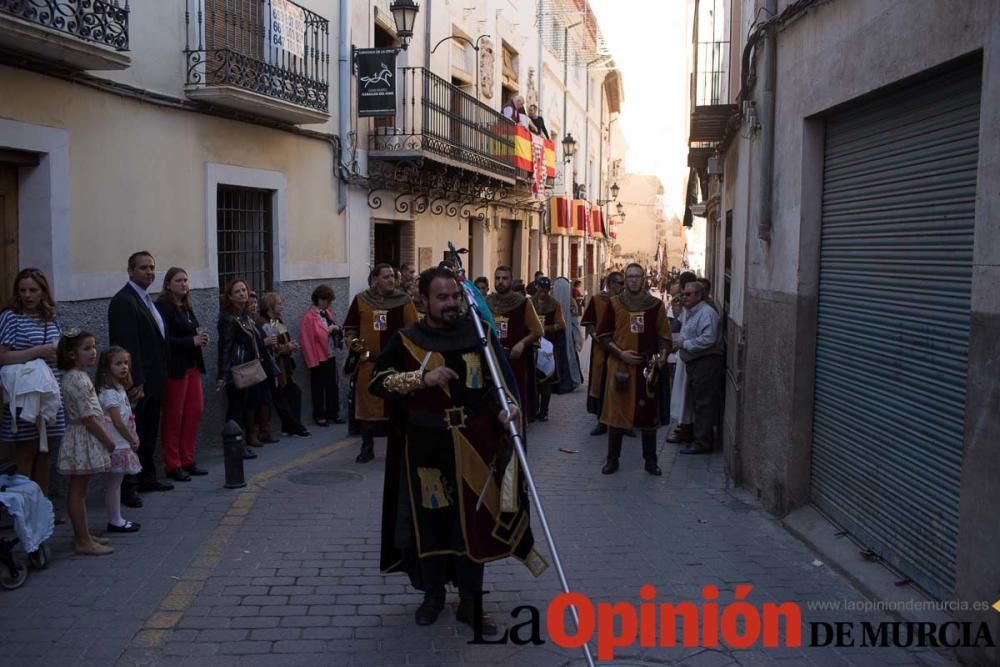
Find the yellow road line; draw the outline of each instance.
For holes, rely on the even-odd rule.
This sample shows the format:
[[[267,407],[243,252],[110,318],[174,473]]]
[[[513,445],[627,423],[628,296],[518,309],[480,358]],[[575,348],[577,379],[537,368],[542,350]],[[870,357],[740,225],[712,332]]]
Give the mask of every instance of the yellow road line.
[[[147,619],[142,630],[133,638],[133,645],[146,648],[161,646],[171,629],[180,623],[184,611],[194,600],[202,589],[205,582],[219,563],[229,543],[255,504],[259,492],[275,477],[291,470],[311,463],[357,442],[358,438],[348,437],[299,457],[285,464],[271,468],[256,475],[248,481],[248,488],[240,492],[208,538],[201,546],[188,566],[170,591],[161,601],[159,609]]]

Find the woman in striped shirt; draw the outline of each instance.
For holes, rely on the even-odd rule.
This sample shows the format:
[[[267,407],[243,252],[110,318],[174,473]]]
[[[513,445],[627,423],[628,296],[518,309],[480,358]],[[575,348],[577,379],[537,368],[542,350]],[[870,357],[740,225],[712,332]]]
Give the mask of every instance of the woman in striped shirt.
[[[60,337],[60,329],[55,317],[56,305],[47,278],[40,270],[29,268],[19,272],[15,279],[9,308],[0,315],[0,365],[21,364],[40,358],[47,361],[57,379],[61,380],[62,373],[55,368],[56,345]],[[18,472],[29,477],[39,485],[44,493],[48,494],[50,472],[49,451],[41,451],[37,425],[18,419],[15,433],[14,422],[8,406],[4,406],[0,427],[0,440],[13,445]],[[61,407],[55,425],[47,427],[47,437],[55,442],[65,433],[65,416]]]

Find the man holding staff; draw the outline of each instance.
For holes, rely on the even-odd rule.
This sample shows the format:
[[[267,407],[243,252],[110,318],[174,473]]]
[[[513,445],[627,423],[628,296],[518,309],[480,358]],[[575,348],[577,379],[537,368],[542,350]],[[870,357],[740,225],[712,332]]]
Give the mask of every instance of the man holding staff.
[[[481,612],[484,563],[512,556],[522,560],[536,576],[548,566],[535,550],[531,529],[527,486],[507,430],[509,419],[518,419],[513,378],[501,369],[500,385],[511,406],[510,413],[502,409],[471,314],[464,313],[462,289],[451,270],[436,267],[420,274],[419,289],[427,310],[425,318],[394,336],[376,362],[370,387],[373,394],[389,401],[405,401],[405,410],[394,410],[387,453],[383,499],[381,564],[382,572],[407,572],[414,587],[425,593],[415,617],[417,625],[433,625],[445,605],[445,585],[451,580],[460,591],[456,620],[473,627],[477,618],[483,635],[497,634],[496,624]],[[498,343],[490,336],[489,343],[500,359]]]

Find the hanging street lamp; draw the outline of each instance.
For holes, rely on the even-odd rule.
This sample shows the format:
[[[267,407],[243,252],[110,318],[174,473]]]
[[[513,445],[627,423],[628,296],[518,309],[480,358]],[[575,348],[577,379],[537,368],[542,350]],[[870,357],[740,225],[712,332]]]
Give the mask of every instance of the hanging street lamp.
[[[400,40],[402,49],[406,50],[413,36],[413,30],[416,16],[419,10],[419,5],[411,0],[393,0],[389,8],[396,26],[396,33]]]
[[[576,152],[576,142],[571,133],[567,133],[562,142],[564,162],[569,163],[572,159]]]

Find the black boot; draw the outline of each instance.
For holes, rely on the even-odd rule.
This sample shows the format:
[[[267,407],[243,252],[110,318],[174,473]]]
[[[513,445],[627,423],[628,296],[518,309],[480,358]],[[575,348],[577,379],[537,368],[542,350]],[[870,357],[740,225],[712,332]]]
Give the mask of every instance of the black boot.
[[[604,424],[599,422],[591,431],[590,434],[591,436],[602,435],[607,433],[607,426]]]
[[[444,607],[445,603],[445,592],[443,589],[439,591],[425,593],[424,599],[422,603],[415,613],[415,620],[417,625],[424,626],[435,623]]]
[[[374,457],[374,445],[373,440],[363,440],[360,452],[356,458],[356,463],[365,463],[371,461]]]
[[[496,622],[481,609],[481,597],[460,594],[460,598],[456,614],[456,620],[472,628],[477,636],[492,637],[499,635],[499,628]],[[479,606],[477,615],[477,602]]]
[[[602,469],[602,474],[608,475],[619,471],[619,460],[621,455],[623,434],[622,430],[615,428],[610,428],[608,432],[608,453],[606,462]]]
[[[546,392],[540,396],[540,408],[536,417],[536,421],[548,421],[548,413],[551,396],[551,392]]]
[[[645,461],[645,469],[648,474],[655,476],[661,476],[662,472],[658,465],[658,459],[656,449],[656,430],[642,430],[642,443],[643,457]]]

